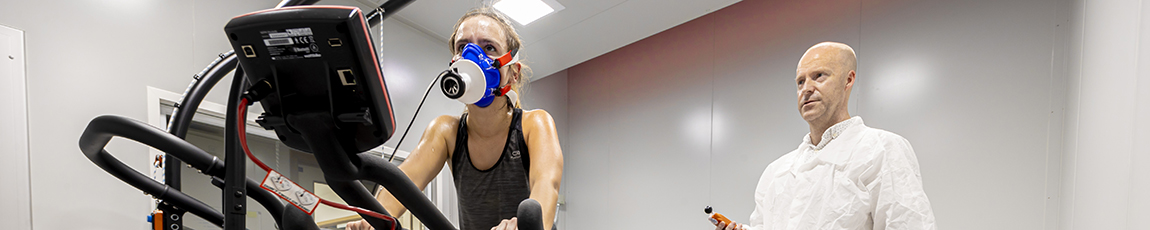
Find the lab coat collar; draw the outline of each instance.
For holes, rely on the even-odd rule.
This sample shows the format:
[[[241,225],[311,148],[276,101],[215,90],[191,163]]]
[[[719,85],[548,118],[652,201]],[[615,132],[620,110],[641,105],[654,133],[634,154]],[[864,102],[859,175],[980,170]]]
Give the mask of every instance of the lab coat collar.
[[[803,148],[807,149],[804,154],[814,154],[818,161],[836,165],[837,166],[843,166],[850,158],[856,145],[861,139],[861,133],[866,127],[861,117],[855,116],[850,119],[837,123],[824,132],[822,141],[817,145],[812,144],[809,137],[809,133],[804,138]],[[799,165],[814,164],[818,163],[814,161],[800,162]],[[813,167],[813,165],[799,166],[803,168]]]
[[[857,125],[864,125],[862,120],[860,116],[855,116],[851,118],[840,122],[833,125],[823,132],[822,137],[820,143],[814,144],[810,137],[810,133],[804,136],[804,144],[813,150],[819,151],[826,147],[828,143],[840,136],[849,128],[853,127]]]

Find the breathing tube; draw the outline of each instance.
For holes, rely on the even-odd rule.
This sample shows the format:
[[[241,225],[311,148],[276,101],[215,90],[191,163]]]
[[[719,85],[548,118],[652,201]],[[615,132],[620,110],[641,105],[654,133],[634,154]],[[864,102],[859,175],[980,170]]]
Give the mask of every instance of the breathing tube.
[[[401,134],[400,138],[392,152],[390,158],[389,156],[388,162],[391,162],[394,158],[399,148],[413,124],[427,97],[438,79],[436,79],[429,84],[422,97],[419,104],[416,109],[405,131]]]

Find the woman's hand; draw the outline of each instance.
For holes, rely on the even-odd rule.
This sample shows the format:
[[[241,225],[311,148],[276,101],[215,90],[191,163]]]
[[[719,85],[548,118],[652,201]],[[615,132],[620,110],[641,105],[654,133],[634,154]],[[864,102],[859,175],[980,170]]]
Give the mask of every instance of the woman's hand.
[[[368,223],[364,220],[357,220],[359,221],[350,222],[346,225],[345,230],[374,230],[374,228]]]
[[[491,228],[491,230],[517,230],[517,218],[515,217],[510,218],[512,219],[506,219],[502,220],[500,224],[497,226]]]

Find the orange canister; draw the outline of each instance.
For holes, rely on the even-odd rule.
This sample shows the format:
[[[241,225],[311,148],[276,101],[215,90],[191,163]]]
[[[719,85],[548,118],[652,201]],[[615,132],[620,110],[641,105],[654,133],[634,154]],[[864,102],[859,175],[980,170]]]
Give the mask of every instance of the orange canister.
[[[712,207],[708,206],[705,209],[705,213],[710,215],[710,219],[709,219],[715,226],[719,225],[719,223],[724,223],[722,224],[727,225],[732,223],[734,223],[720,213],[714,212],[713,211]]]

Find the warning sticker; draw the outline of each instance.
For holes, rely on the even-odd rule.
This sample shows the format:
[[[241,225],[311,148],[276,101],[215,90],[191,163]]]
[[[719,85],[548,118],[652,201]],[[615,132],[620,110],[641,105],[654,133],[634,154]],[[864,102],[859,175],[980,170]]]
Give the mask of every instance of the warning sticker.
[[[264,43],[272,60],[286,60],[306,58],[317,58],[322,57],[312,31],[308,26],[303,28],[295,28],[280,30],[276,30],[260,31]]]
[[[260,187],[273,193],[292,204],[309,215],[312,214],[319,204],[319,197],[308,191],[286,177],[271,169],[265,177]]]

